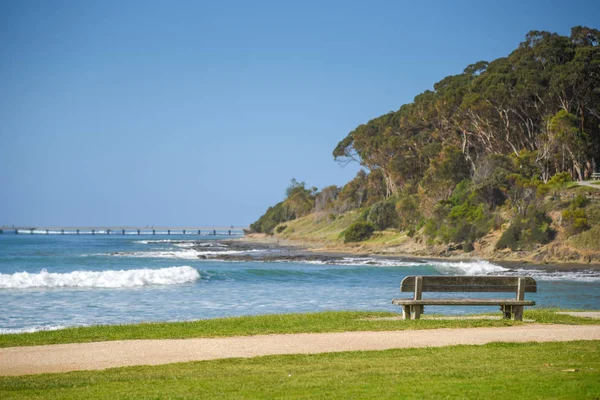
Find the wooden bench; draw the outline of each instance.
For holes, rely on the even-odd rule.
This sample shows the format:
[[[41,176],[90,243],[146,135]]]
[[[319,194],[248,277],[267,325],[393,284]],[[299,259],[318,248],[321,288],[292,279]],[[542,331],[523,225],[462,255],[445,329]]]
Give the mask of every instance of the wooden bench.
[[[591,178],[592,176],[592,179],[596,180],[600,180],[600,172],[596,172],[592,173]]]
[[[524,306],[533,306],[536,302],[524,300],[524,292],[537,292],[536,281],[530,277],[482,276],[407,276],[401,281],[400,292],[414,292],[413,299],[393,299],[392,304],[403,306],[403,319],[419,319],[424,310],[425,305],[499,306],[505,319],[510,319],[512,314],[515,320],[522,320]],[[489,298],[436,298],[422,299],[422,292],[509,292],[516,293],[516,298],[493,299]]]

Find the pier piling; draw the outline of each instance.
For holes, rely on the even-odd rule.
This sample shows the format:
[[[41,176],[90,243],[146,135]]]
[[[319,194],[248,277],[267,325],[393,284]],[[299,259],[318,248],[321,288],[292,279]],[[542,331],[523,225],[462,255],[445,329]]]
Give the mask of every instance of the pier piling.
[[[168,230],[167,231],[169,236],[171,231],[169,230]]]
[[[47,228],[46,230],[46,235],[50,234],[49,233],[49,231]]]
[[[198,230],[198,235],[201,235],[201,230]]]
[[[186,234],[186,230],[184,228],[183,233],[184,236]]]
[[[231,235],[231,230],[229,230],[228,233],[228,235]]]
[[[91,231],[93,236],[94,234],[95,236],[95,229],[93,229]]]
[[[213,230],[213,235],[216,236],[216,230]]]
[[[64,235],[64,229],[61,229],[61,235]]]
[[[77,236],[78,235],[80,234],[80,230],[78,228],[76,231]]]
[[[139,235],[140,235],[140,231],[138,228],[137,233]]]
[[[154,235],[155,235],[155,231],[153,228],[152,233]]]
[[[122,235],[125,235],[125,231],[126,230],[122,229]]]
[[[34,229],[30,229],[30,234],[33,234],[34,233]]]
[[[107,235],[110,235],[111,230],[109,229],[107,229],[106,232]]]
[[[18,229],[15,229],[15,235],[18,235],[19,234]]]

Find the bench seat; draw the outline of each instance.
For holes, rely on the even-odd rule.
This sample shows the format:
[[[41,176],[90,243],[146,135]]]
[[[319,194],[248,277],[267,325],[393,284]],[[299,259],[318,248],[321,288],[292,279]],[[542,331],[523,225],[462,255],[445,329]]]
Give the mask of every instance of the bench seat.
[[[392,304],[397,305],[455,305],[478,306],[491,306],[496,305],[500,306],[504,305],[509,306],[531,306],[535,305],[535,301],[530,301],[510,299],[471,298],[454,298],[450,299],[434,298],[431,298],[422,300],[402,299],[393,299]]]

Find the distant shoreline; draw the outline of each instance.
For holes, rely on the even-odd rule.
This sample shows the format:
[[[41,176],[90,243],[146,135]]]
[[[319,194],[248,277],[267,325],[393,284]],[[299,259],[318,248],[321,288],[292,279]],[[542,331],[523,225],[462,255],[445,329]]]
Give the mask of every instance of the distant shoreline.
[[[587,270],[600,270],[600,263],[571,263],[567,262],[537,263],[529,259],[513,260],[479,257],[465,257],[455,256],[445,257],[429,255],[420,255],[389,252],[391,253],[372,252],[362,249],[351,248],[343,249],[343,245],[333,247],[321,242],[312,242],[279,238],[275,236],[270,236],[259,234],[251,234],[239,239],[225,240],[229,245],[240,249],[249,248],[279,249],[280,253],[268,256],[266,261],[272,261],[284,259],[301,261],[303,259],[324,261],[346,257],[368,257],[385,259],[421,262],[425,260],[448,262],[469,262],[485,260],[506,268],[533,269],[541,269],[549,271]],[[261,255],[252,255],[247,259],[264,260]],[[232,259],[235,257],[226,257]]]

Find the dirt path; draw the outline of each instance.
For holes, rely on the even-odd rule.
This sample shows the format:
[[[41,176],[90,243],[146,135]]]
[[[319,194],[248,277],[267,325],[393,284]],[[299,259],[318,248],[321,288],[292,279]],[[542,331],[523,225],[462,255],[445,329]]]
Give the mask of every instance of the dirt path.
[[[600,189],[600,185],[596,185],[590,182],[584,181],[577,181],[577,184],[581,186],[585,186],[594,188],[596,189]]]
[[[404,331],[328,333],[273,335],[221,338],[166,340],[138,340],[5,348],[0,350],[0,375],[19,375],[86,370],[98,370],[115,367],[139,365],[152,365],[223,358],[246,357],[279,354],[306,354],[362,350],[380,350],[396,348],[427,347],[436,347],[461,344],[478,345],[493,342],[534,342],[588,340],[600,340],[600,326],[584,325],[580,326],[558,325],[524,325],[511,327],[490,328],[442,329]]]

